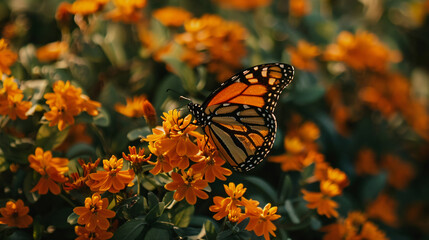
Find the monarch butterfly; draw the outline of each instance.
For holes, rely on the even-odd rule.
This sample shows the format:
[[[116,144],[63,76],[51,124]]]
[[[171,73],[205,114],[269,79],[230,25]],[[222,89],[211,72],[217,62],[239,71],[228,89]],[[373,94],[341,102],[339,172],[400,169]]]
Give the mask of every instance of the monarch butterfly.
[[[187,105],[190,111],[196,119],[197,125],[201,126],[210,143],[218,149],[220,156],[228,162],[234,170],[239,172],[251,170],[264,159],[271,149],[275,139],[277,123],[273,112],[282,91],[292,80],[294,75],[294,68],[290,65],[282,63],[272,63],[259,65],[249,68],[233,76],[222,84],[219,88],[212,92],[202,105],[191,102]]]

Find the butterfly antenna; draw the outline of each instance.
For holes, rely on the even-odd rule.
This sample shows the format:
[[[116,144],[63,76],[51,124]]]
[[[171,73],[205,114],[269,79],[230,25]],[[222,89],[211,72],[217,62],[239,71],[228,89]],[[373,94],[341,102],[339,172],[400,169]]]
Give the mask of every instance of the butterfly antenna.
[[[178,97],[181,99],[183,99],[191,102],[193,101],[189,98],[182,96]]]

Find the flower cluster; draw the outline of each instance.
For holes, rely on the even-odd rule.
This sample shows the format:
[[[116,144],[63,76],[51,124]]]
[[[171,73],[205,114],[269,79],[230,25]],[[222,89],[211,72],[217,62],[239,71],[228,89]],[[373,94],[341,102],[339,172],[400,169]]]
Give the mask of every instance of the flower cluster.
[[[299,40],[296,47],[289,47],[288,46],[287,51],[290,55],[290,60],[292,65],[297,68],[300,69],[308,71],[313,71],[317,69],[317,62],[313,59],[321,54],[321,52],[317,46],[310,43],[304,40]],[[292,1],[295,2],[297,1]]]
[[[263,208],[258,207],[259,202],[251,199],[247,199],[243,196],[247,189],[243,187],[243,183],[236,186],[232,181],[228,186],[224,185],[225,192],[229,196],[225,198],[217,196],[213,197],[214,205],[210,206],[209,210],[217,213],[212,217],[217,220],[227,217],[230,222],[240,222],[249,217],[249,222],[246,228],[249,231],[253,231],[258,236],[264,236],[265,240],[270,239],[270,235],[275,236],[276,226],[271,222],[278,219],[282,216],[276,214],[278,207],[271,207],[270,202]]]
[[[98,102],[90,100],[88,96],[82,94],[82,89],[75,87],[68,81],[64,83],[63,81],[56,81],[53,87],[53,93],[47,93],[43,96],[46,100],[46,104],[48,104],[51,110],[44,114],[45,118],[49,121],[49,126],[53,126],[58,125],[58,129],[61,131],[65,129],[67,125],[71,125],[75,123],[74,117],[80,114],[81,112],[86,111],[89,115],[94,116],[98,115],[100,111],[96,110],[102,105]]]
[[[26,112],[32,107],[32,103],[28,101],[23,101],[24,97],[23,91],[17,87],[18,85],[13,77],[3,77],[2,82],[2,88],[0,88],[0,115],[7,115],[10,119],[15,120],[17,117],[21,119],[27,119]]]
[[[109,203],[107,198],[101,198],[100,193],[94,193],[92,196],[85,199],[84,207],[76,207],[72,210],[79,216],[77,223],[81,225],[84,225],[84,227],[78,225],[74,228],[76,233],[79,237],[76,239],[108,239],[112,237],[113,233],[107,231],[110,225],[108,218],[112,218],[116,215],[114,211],[107,209]]]
[[[5,39],[1,38],[0,41],[0,75],[5,74],[11,74],[11,72],[10,68],[16,61],[18,57],[18,55],[10,49],[8,44]]]
[[[373,223],[367,220],[367,217],[363,214],[359,212],[349,212],[347,218],[343,219],[338,219],[338,222],[333,224],[328,225],[322,228],[322,231],[326,232],[323,238],[324,240],[333,239],[361,239],[382,240],[386,240],[388,239],[382,231]]]
[[[115,155],[112,155],[110,159],[103,159],[103,169],[106,171],[97,171],[94,173],[90,173],[88,181],[85,182],[90,188],[94,192],[103,192],[108,191],[112,193],[116,193],[123,189],[127,186],[132,186],[135,175],[134,171],[131,169],[126,170],[122,170],[124,163],[123,158],[117,159]]]
[[[337,42],[328,46],[327,47],[324,53],[325,60],[330,61],[342,61],[354,69],[359,70],[364,70],[366,69],[381,72],[385,71],[389,62],[398,62],[401,60],[401,56],[399,52],[388,49],[377,37],[377,36],[369,32],[363,31],[359,31],[355,34],[343,30],[337,37]]]
[[[320,137],[320,131],[318,127],[312,122],[307,121],[303,123],[300,116],[294,115],[291,120],[289,124],[289,128],[291,129],[285,137],[284,140],[284,147],[287,153],[277,156],[272,156],[268,158],[269,161],[281,164],[281,169],[284,171],[302,171],[304,167],[308,166],[314,162],[323,162],[323,155],[320,154],[317,149],[317,144],[314,142]]]
[[[230,170],[222,167],[225,161],[219,157],[216,150],[207,142],[204,140],[202,135],[195,131],[197,127],[191,121],[193,116],[189,115],[184,118],[180,118],[180,111],[173,110],[163,114],[163,128],[153,128],[153,134],[147,136],[144,140],[149,142],[149,149],[156,158],[155,162],[149,161],[147,162],[155,166],[150,172],[155,175],[162,173],[167,173],[174,170],[171,175],[173,181],[165,186],[166,190],[176,191],[174,195],[175,200],[180,201],[186,198],[187,203],[196,204],[196,196],[205,199],[209,196],[201,190],[208,186],[208,182],[214,182],[216,178],[222,180],[226,180],[226,176],[233,174]],[[191,165],[191,161],[196,163]],[[197,143],[193,142],[196,138]]]
[[[31,168],[32,168],[41,175],[41,177],[35,187],[30,191],[38,191],[39,194],[47,194],[49,190],[53,194],[57,195],[61,193],[61,188],[59,184],[63,183],[67,181],[67,178],[63,175],[69,171],[68,164],[69,160],[65,158],[61,158],[53,157],[51,151],[44,151],[39,146],[35,151],[35,155],[31,154],[28,158],[29,163]]]
[[[33,221],[32,217],[28,215],[29,211],[29,207],[25,206],[22,200],[18,199],[16,202],[12,201],[7,202],[5,207],[4,208],[0,208],[0,213],[3,217],[0,217],[0,224],[5,224],[10,227],[26,228],[30,225],[31,225]]]
[[[269,5],[271,2],[271,0],[222,0],[213,0],[222,7],[225,8],[235,9],[245,11],[251,10]]]
[[[241,65],[240,60],[245,56],[246,52],[244,41],[246,37],[246,30],[239,23],[225,20],[218,16],[206,14],[199,18],[194,18],[184,23],[185,33],[179,34],[175,36],[175,41],[183,47],[183,53],[181,59],[193,67],[203,64],[207,64],[208,71],[212,73],[218,73],[217,80],[224,80],[233,75]]]

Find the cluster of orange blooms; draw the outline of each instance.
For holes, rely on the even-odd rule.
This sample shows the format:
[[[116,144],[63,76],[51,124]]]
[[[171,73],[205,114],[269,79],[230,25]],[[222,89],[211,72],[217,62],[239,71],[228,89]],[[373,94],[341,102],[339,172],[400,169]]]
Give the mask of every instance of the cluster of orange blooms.
[[[320,181],[319,192],[310,192],[306,190],[302,190],[304,200],[308,202],[307,207],[311,209],[316,209],[319,215],[324,215],[328,217],[338,217],[338,213],[335,209],[339,206],[332,198],[341,194],[344,187],[346,187],[349,183],[348,179],[345,173],[338,169],[332,168],[328,163],[324,161],[324,156],[318,152],[315,141],[320,137],[320,132],[317,126],[311,122],[303,122],[300,116],[296,115],[292,117],[289,127],[291,129],[285,137],[284,141],[286,153],[278,156],[269,157],[269,161],[273,162],[280,163],[283,171],[301,171],[305,168],[313,164],[315,168],[314,175],[304,180],[309,183]]]
[[[349,212],[347,218],[343,219],[339,219],[337,223],[331,224],[322,228],[322,231],[326,232],[323,238],[324,240],[335,239],[369,239],[386,240],[388,239],[382,231],[378,229],[375,224],[367,220],[367,217],[363,214],[359,212]]]
[[[85,199],[84,207],[75,207],[73,210],[79,217],[77,221],[79,225],[84,225],[83,227],[78,225],[75,226],[75,233],[79,236],[75,240],[94,239],[98,239],[102,240],[109,239],[113,236],[113,233],[107,231],[110,225],[108,218],[113,218],[116,214],[114,211],[107,209],[109,203],[107,198],[101,198],[100,193],[94,193],[92,196]]]
[[[61,184],[67,181],[67,178],[63,175],[69,171],[68,164],[68,159],[62,158],[53,157],[51,151],[43,151],[43,148],[37,147],[34,154],[29,155],[28,159],[31,168],[32,168],[41,175],[40,179],[36,185],[31,191],[38,191],[39,194],[47,194],[48,191],[56,195],[61,194],[61,189],[59,184]]]
[[[2,79],[2,88],[0,88],[0,115],[7,115],[10,119],[15,120],[17,117],[21,119],[27,119],[26,112],[32,107],[32,103],[28,101],[24,101],[24,95],[22,90],[18,88],[18,85],[13,77],[8,77],[4,76]]]
[[[380,42],[376,35],[365,31],[358,31],[355,35],[347,31],[343,31],[338,35],[336,43],[327,46],[327,48],[324,53],[324,59],[328,61],[341,61],[356,70],[363,70],[367,69],[375,71],[382,72],[387,69],[388,63],[393,62],[399,62],[401,59],[401,55],[398,51],[393,51],[384,46],[383,42]]]
[[[225,192],[229,196],[225,198],[218,196],[213,197],[214,205],[210,206],[209,210],[217,213],[212,217],[217,220],[227,217],[229,221],[239,223],[243,221],[244,219],[249,218],[249,222],[245,229],[249,231],[254,231],[257,236],[264,236],[265,240],[270,239],[270,235],[276,236],[274,232],[277,227],[271,222],[278,219],[282,216],[276,214],[278,207],[272,207],[269,202],[263,209],[259,207],[258,208],[259,202],[251,199],[247,199],[243,196],[246,191],[242,184],[235,185],[234,183],[229,183],[229,185],[224,185]],[[244,213],[242,212],[242,208],[244,208]]]
[[[176,191],[174,195],[175,200],[180,201],[186,198],[187,203],[195,204],[198,197],[206,200],[209,196],[202,190],[207,187],[209,182],[213,182],[217,179],[226,180],[226,177],[233,173],[228,169],[221,166],[226,162],[219,157],[217,151],[208,144],[200,133],[196,132],[197,125],[193,124],[191,114],[183,118],[180,118],[180,112],[176,110],[172,110],[162,116],[163,122],[162,127],[154,128],[153,133],[142,140],[149,142],[149,149],[156,158],[155,162],[147,161],[155,167],[150,172],[155,175],[162,173],[167,173],[174,170],[171,174],[173,182],[166,184],[165,188],[170,191]],[[194,164],[189,164],[194,161]]]
[[[408,185],[410,181],[414,178],[415,172],[413,165],[410,163],[400,159],[399,157],[391,154],[386,154],[382,156],[380,163],[377,162],[375,153],[371,150],[366,148],[361,150],[358,154],[355,165],[357,174],[362,175],[366,174],[369,175],[375,175],[379,173],[381,169],[385,170],[388,175],[387,183],[396,189],[401,190],[405,189]]]
[[[207,64],[207,70],[212,73],[218,73],[217,80],[224,80],[233,75],[241,65],[240,61],[245,56],[246,52],[244,43],[247,33],[246,29],[240,24],[236,22],[227,21],[218,16],[207,14],[199,18],[194,18],[184,23],[185,33],[179,34],[175,36],[175,41],[183,47],[183,52],[181,59],[193,67],[203,64]]]
[[[100,11],[111,1],[114,7],[114,8],[108,12],[104,16],[105,18],[110,19],[114,21],[119,21],[127,23],[136,23],[142,19],[142,14],[141,9],[147,5],[147,1],[145,0],[128,1],[112,0],[96,0],[92,1],[84,0],[78,0],[72,3],[65,2],[61,3],[57,11],[56,15],[56,19],[60,21],[64,21],[68,18],[68,14],[72,14],[85,16],[86,15],[93,14]]]
[[[3,217],[0,217],[0,224],[5,224],[9,226],[10,227],[27,228],[33,222],[33,218],[32,217],[28,215],[29,211],[29,207],[25,206],[22,200],[19,198],[16,202],[12,201],[7,202],[5,207],[4,208],[0,208],[0,213]]]
[[[234,9],[238,10],[247,11],[255,9],[269,5],[271,2],[271,0],[212,0],[215,2],[220,6],[224,8],[230,9]]]
[[[98,115],[100,111],[96,110],[102,105],[98,102],[90,100],[88,96],[82,94],[82,89],[75,87],[68,81],[64,83],[63,81],[56,81],[53,86],[53,93],[47,93],[43,96],[46,100],[46,104],[48,104],[51,110],[47,112],[43,115],[49,122],[49,126],[53,126],[58,125],[58,129],[61,131],[65,129],[69,125],[73,125],[75,120],[74,117],[80,114],[81,112],[86,111],[89,115],[94,116]]]
[[[19,56],[10,49],[8,44],[4,38],[0,39],[0,57],[1,61],[0,62],[0,75],[5,74],[11,74],[11,72],[10,68],[16,61],[18,57]]]

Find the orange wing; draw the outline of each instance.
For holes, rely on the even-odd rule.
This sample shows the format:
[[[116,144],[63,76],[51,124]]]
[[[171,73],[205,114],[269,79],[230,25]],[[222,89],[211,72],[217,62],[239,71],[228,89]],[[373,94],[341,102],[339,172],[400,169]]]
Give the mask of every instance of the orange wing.
[[[281,63],[276,63],[272,64],[268,64],[260,65],[247,69],[231,78],[224,83],[216,90],[211,94],[203,105],[203,109],[215,105],[225,103],[230,103],[248,105],[266,109],[272,112],[277,103],[277,102],[282,91],[293,79],[294,71],[293,67],[289,65]]]

